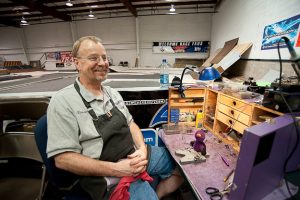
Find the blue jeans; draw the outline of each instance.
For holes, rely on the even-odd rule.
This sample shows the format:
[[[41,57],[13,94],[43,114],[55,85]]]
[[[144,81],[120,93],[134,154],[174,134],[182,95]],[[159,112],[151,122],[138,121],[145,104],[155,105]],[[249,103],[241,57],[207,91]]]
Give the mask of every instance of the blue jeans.
[[[163,179],[168,178],[172,173],[175,167],[175,164],[171,156],[166,148],[164,147],[151,146],[151,153],[149,162],[147,170],[148,174],[152,177]],[[146,181],[138,180],[138,181],[131,183],[130,186],[129,190],[130,194],[130,200],[158,200],[155,190],[150,184],[150,183]]]

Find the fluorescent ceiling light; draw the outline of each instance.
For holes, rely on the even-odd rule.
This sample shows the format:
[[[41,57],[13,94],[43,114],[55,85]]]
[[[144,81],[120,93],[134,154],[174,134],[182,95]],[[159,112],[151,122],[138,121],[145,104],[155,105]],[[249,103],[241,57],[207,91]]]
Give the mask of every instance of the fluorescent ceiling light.
[[[176,10],[173,4],[171,4],[171,7],[169,11],[171,12],[175,12]]]
[[[90,12],[88,16],[90,18],[94,18],[95,17],[91,9]]]
[[[19,6],[15,7],[11,10],[16,11],[21,11],[25,9],[25,7],[23,6]]]
[[[74,4],[70,1],[72,0],[69,0],[66,2],[66,6],[72,7],[73,5]]]
[[[28,23],[25,18],[25,17],[22,16],[21,23],[22,24],[27,24]]]
[[[91,9],[87,19],[96,19],[96,18],[93,13]]]
[[[89,7],[93,8],[97,8],[99,6],[97,5],[92,5]]]

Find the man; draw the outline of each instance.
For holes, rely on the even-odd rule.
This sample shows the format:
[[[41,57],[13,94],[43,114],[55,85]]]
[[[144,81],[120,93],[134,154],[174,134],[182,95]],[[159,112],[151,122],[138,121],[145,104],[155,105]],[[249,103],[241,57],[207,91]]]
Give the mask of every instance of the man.
[[[117,91],[107,86],[102,86],[101,83],[106,80],[109,68],[106,51],[98,37],[91,36],[81,38],[74,43],[72,54],[79,75],[74,84],[67,87],[59,91],[52,97],[49,105],[47,114],[48,120],[48,138],[47,151],[48,157],[54,157],[56,167],[73,173],[80,176],[79,182],[81,187],[94,199],[102,199],[105,195],[107,196],[105,179],[102,177],[120,177],[131,176],[135,177],[147,170],[150,175],[157,176],[163,179],[158,185],[155,192],[149,184],[150,183],[139,180],[131,184],[129,190],[131,195],[129,199],[159,199],[167,194],[176,190],[182,182],[182,178],[174,172],[174,165],[166,149],[157,147],[150,148],[145,145],[141,131],[137,125],[133,120],[120,95]]]

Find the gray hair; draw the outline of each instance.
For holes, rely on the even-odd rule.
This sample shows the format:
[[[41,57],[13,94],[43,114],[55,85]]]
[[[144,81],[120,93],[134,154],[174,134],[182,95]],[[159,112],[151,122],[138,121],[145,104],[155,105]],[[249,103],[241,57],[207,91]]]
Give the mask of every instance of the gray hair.
[[[95,36],[86,36],[82,37],[75,42],[73,46],[72,52],[72,56],[75,57],[79,56],[78,55],[78,52],[82,42],[86,40],[90,40],[96,43],[102,43],[102,40],[99,38]]]

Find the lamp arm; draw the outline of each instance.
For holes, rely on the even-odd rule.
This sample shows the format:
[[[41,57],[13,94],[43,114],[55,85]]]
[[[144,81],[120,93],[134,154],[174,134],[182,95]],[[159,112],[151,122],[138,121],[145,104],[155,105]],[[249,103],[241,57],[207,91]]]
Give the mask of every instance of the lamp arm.
[[[284,36],[285,37],[281,37],[281,39],[283,39],[288,49],[291,56],[290,60],[294,62],[293,64],[292,62],[292,67],[296,74],[298,79],[298,82],[300,82],[300,55],[297,55],[297,54],[290,41],[289,38],[288,38]]]
[[[188,69],[192,71],[193,71],[195,70],[189,67],[185,67],[181,75],[180,84],[178,89],[179,93],[182,98],[185,98],[184,89],[182,85],[183,77],[186,70]]]

